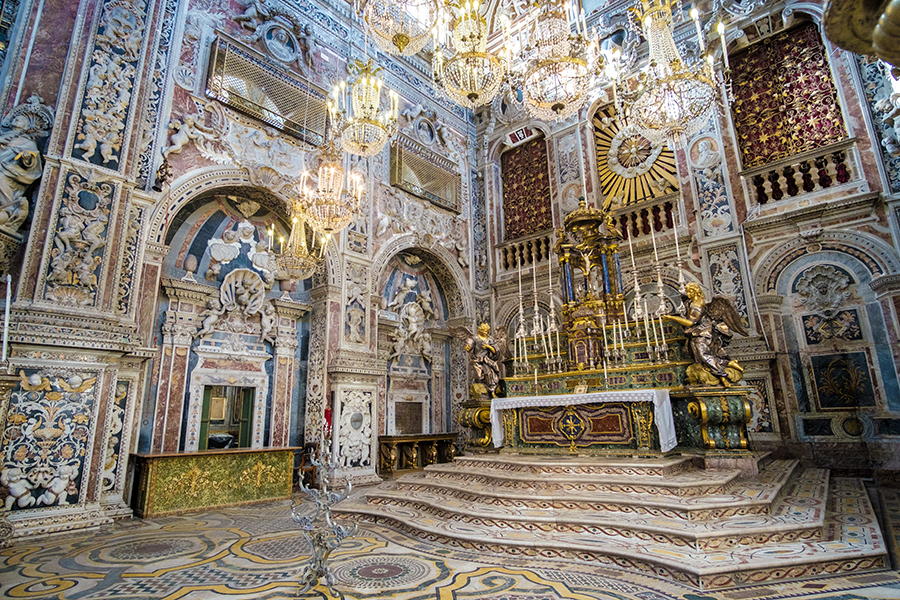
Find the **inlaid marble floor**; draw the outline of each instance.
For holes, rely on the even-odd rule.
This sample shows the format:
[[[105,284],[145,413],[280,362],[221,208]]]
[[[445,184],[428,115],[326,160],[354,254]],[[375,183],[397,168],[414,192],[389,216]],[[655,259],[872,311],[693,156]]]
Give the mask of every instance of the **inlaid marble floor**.
[[[290,518],[287,502],[260,505],[155,519],[120,521],[93,533],[78,532],[19,542],[0,551],[0,598],[118,599],[196,600],[221,598],[258,599],[294,598],[297,592],[296,579],[308,555],[308,546]],[[404,600],[732,600],[778,599],[833,600],[900,599],[900,572],[894,571],[813,579],[774,586],[760,586],[701,593],[667,580],[605,567],[568,563],[560,560],[498,558],[469,551],[451,550],[377,526],[367,526],[334,553],[331,563],[343,599],[394,598]],[[900,490],[883,490],[881,500],[895,540],[900,536]],[[325,587],[316,588],[306,598],[330,598]]]

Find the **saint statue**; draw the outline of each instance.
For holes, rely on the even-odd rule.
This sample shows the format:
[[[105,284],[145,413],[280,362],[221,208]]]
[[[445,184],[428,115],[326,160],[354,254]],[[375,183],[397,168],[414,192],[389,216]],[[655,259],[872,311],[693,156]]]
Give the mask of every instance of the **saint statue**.
[[[465,349],[469,354],[474,373],[473,383],[483,385],[486,391],[490,393],[490,397],[497,397],[497,389],[500,381],[504,375],[504,369],[503,362],[506,358],[506,337],[491,335],[491,328],[489,324],[483,323],[477,328],[477,335],[468,335],[465,340]]]
[[[689,283],[686,287],[684,297],[684,315],[663,315],[664,319],[674,321],[685,327],[684,332],[687,338],[687,351],[695,362],[687,368],[688,384],[693,385],[718,385],[729,387],[740,380],[743,375],[743,370],[736,361],[730,358],[725,349],[735,332],[745,336],[748,334],[731,300],[721,296],[716,296],[706,303],[702,289],[695,283]]]

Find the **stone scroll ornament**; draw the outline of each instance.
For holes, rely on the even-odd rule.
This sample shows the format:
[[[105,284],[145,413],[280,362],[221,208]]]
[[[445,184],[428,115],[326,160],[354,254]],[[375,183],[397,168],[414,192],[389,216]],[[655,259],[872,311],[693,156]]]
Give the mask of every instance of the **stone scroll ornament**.
[[[63,506],[75,502],[81,486],[84,462],[90,460],[89,444],[93,407],[96,400],[96,373],[84,373],[67,370],[19,372],[20,381],[12,393],[0,445],[2,465],[0,469],[0,482],[8,491],[4,510],[11,511],[48,506]]]
[[[702,290],[696,283],[689,283],[683,296],[684,315],[663,315],[664,319],[674,321],[682,325],[687,339],[687,351],[695,362],[687,368],[687,377],[689,385],[729,387],[740,381],[743,375],[743,370],[736,360],[732,360],[725,350],[735,332],[744,336],[748,334],[732,302],[725,297],[717,296],[707,303]]]
[[[206,310],[200,315],[203,319],[197,331],[194,335],[194,339],[201,339],[217,330],[230,328],[233,333],[248,333],[252,330],[249,319],[259,315],[259,334],[260,340],[274,343],[274,334],[276,321],[274,306],[265,298],[265,285],[259,274],[248,269],[235,269],[226,275],[220,288],[218,297],[213,297],[208,300]],[[230,319],[230,323],[224,323],[226,314]]]

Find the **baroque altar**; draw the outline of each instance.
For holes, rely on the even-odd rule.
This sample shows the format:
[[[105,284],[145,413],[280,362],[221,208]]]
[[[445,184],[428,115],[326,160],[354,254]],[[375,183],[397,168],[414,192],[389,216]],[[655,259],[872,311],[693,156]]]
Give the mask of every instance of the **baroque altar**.
[[[579,453],[652,456],[671,451],[676,446],[733,453],[747,451],[746,425],[751,419],[746,387],[739,386],[742,372],[736,362],[728,359],[725,349],[733,331],[745,334],[728,299],[716,297],[707,305],[697,284],[685,285],[678,258],[680,301],[667,296],[658,259],[656,291],[642,294],[632,253],[630,277],[623,274],[618,247],[627,229],[618,230],[607,205],[599,209],[587,206],[582,198],[579,208],[568,215],[556,233],[555,251],[559,261],[559,283],[562,299],[558,324],[553,304],[546,322],[539,314],[536,275],[533,322],[528,330],[519,275],[519,315],[510,351],[502,334],[489,335],[483,324],[473,357],[477,380],[490,362],[483,349],[495,350],[494,360],[505,367],[504,385],[490,387],[490,375],[472,386],[472,395],[460,415],[460,423],[475,430],[474,449],[494,447],[516,452]],[[552,267],[549,276],[551,298],[554,292]],[[494,391],[505,387],[505,398]]]

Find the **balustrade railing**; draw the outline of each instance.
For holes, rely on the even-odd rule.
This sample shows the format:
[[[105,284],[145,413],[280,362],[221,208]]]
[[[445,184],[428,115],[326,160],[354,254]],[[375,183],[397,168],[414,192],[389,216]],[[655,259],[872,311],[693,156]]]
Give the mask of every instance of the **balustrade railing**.
[[[616,227],[626,241],[630,236],[635,239],[651,235],[651,226],[656,234],[666,233],[675,229],[675,209],[678,198],[678,194],[672,194],[626,206],[613,212],[613,220]]]
[[[540,264],[545,263],[549,257],[554,243],[553,231],[549,230],[540,234],[521,238],[503,243],[497,246],[497,262],[500,272],[516,271],[520,265],[527,268],[535,263]]]
[[[860,179],[862,175],[856,157],[854,137],[843,141],[747,170],[740,173],[745,194],[757,204],[761,205],[793,198],[825,190]]]

